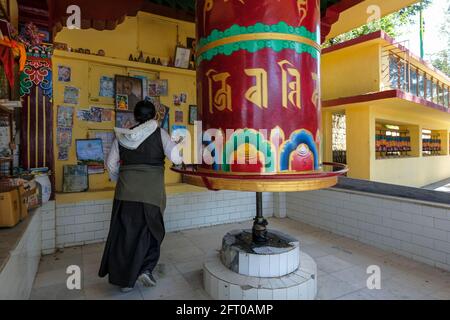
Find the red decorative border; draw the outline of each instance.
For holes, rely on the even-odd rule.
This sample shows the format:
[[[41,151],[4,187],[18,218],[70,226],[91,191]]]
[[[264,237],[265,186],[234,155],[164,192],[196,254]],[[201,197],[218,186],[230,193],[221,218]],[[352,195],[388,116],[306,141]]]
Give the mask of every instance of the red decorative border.
[[[204,178],[210,177],[211,178],[218,178],[234,180],[305,180],[327,178],[331,177],[340,176],[348,172],[348,167],[345,165],[337,163],[332,163],[324,162],[323,165],[326,166],[331,166],[340,170],[335,171],[316,171],[309,173],[278,174],[248,174],[244,175],[236,174],[228,174],[220,172],[204,171],[199,170],[199,171],[194,170],[191,165],[183,169],[181,166],[172,167],[171,170],[178,173],[191,176],[196,176]]]

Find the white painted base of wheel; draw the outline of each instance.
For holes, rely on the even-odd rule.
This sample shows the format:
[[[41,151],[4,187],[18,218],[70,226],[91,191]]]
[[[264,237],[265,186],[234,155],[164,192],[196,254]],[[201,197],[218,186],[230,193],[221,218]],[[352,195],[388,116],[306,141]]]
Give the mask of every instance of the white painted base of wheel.
[[[271,278],[263,277],[254,277],[239,274],[228,269],[221,261],[219,255],[210,259],[204,263],[203,270],[203,281],[205,290],[214,300],[311,300],[315,299],[317,292],[317,266],[314,260],[307,254],[300,252],[299,260],[300,264],[297,270],[284,276]]]

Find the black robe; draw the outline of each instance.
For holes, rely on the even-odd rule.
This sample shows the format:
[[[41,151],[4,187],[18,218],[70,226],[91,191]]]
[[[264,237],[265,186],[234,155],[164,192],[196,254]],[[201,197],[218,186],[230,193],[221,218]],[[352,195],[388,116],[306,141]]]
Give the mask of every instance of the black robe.
[[[109,233],[105,247],[99,272],[100,278],[109,275],[109,283],[123,287],[134,287],[136,281],[140,274],[146,271],[152,272],[158,262],[160,254],[160,247],[165,235],[165,229],[161,209],[157,206],[146,203],[119,200],[114,199]],[[135,150],[129,150],[119,145],[121,165],[147,164],[153,166],[164,166],[164,160],[165,156],[161,139],[160,129],[159,128],[151,135]]]

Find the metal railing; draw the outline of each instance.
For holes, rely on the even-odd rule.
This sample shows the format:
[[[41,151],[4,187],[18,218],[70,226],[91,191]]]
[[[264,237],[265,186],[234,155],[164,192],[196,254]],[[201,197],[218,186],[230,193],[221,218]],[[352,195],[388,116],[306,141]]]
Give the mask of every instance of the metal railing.
[[[390,89],[398,89],[429,101],[446,108],[450,108],[450,87],[448,83],[444,83],[429,73],[423,68],[411,63],[409,51],[404,43],[399,43],[383,47],[383,51],[382,62],[383,60],[382,72],[384,76],[383,82],[389,85]]]

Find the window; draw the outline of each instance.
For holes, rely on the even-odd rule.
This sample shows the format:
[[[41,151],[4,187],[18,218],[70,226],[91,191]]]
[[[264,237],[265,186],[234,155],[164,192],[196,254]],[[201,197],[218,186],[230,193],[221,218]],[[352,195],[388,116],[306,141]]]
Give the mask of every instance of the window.
[[[417,69],[415,69],[411,68],[410,73],[411,79],[411,83],[410,92],[415,95],[418,96],[418,78]]]
[[[423,129],[422,132],[422,151],[424,156],[428,156],[439,155],[441,154],[442,148],[440,134],[438,131]]]
[[[448,86],[444,86],[444,94],[443,92],[444,100],[444,105],[447,109],[448,108],[450,107],[449,103],[450,105],[449,97],[450,99],[449,94],[449,88]]]
[[[426,93],[426,98],[428,101],[432,101],[432,83],[431,79],[427,79],[426,81],[427,81],[426,85],[427,85],[426,91],[427,95]]]
[[[410,133],[408,128],[390,124],[376,123],[376,135],[375,139],[376,157],[378,159],[393,158],[406,157],[410,156],[410,152],[412,151]]]
[[[444,85],[442,84],[443,85],[438,84],[438,104],[445,106],[443,105],[445,105],[444,96]]]
[[[418,79],[419,93],[418,95],[423,98],[425,98],[425,75],[424,73],[419,71],[418,74]]]
[[[345,113],[336,113],[332,115],[332,144],[333,162],[347,164],[346,157],[346,117]]]
[[[391,55],[389,59],[389,68],[390,82],[391,88],[399,88],[399,73],[398,66],[399,62],[398,58],[392,55]]]
[[[409,80],[408,73],[409,75],[408,69],[405,64],[406,63],[400,62],[399,65],[399,69],[400,85],[400,89],[405,90],[403,91],[408,91],[409,85],[409,83],[408,78]]]
[[[437,84],[434,80],[432,83],[432,102],[437,103],[438,103],[438,99]]]

